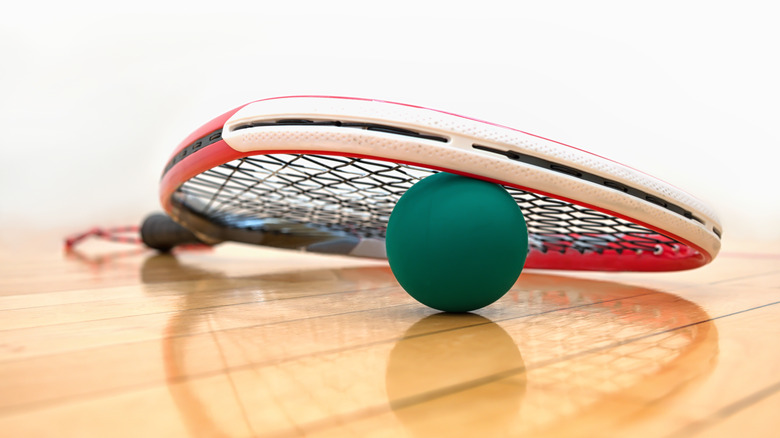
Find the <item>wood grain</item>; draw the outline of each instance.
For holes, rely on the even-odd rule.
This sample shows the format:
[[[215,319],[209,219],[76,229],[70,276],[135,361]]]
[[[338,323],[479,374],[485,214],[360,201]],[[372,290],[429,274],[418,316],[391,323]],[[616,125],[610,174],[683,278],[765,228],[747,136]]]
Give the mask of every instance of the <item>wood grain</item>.
[[[305,436],[717,436],[771,436],[777,430],[780,388],[780,256],[767,245],[734,246],[708,267],[683,273],[637,274],[527,272],[500,302],[469,315],[439,314],[415,302],[398,286],[385,262],[311,255],[236,245],[164,255],[119,245],[93,246],[78,254],[64,254],[51,242],[21,252],[3,249],[0,271],[0,428],[5,436]]]

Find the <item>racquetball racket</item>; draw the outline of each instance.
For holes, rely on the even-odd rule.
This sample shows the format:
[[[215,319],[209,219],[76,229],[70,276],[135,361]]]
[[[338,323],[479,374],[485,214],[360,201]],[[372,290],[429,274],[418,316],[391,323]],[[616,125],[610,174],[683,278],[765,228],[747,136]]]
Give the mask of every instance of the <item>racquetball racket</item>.
[[[183,228],[168,227],[170,220],[162,215],[149,218],[142,228],[143,239],[152,247],[164,250],[196,239],[209,244],[231,241],[324,253],[385,258],[384,239],[387,221],[397,200],[415,182],[439,170],[502,184],[520,205],[529,229],[529,252],[525,268],[541,269],[661,271],[689,269],[705,265],[717,255],[720,247],[721,226],[714,212],[701,201],[671,185],[619,163],[558,142],[507,127],[426,108],[382,101],[340,97],[300,96],[258,100],[230,111],[203,125],[180,144],[164,168],[160,189],[160,200],[167,215]]]

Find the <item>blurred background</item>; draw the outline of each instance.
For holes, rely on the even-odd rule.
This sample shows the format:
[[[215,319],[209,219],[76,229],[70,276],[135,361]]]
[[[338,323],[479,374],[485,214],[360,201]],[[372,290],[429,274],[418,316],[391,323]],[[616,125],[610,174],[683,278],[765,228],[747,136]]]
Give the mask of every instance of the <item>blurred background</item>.
[[[397,101],[435,108],[506,125],[576,146],[630,165],[676,185],[713,205],[724,222],[724,239],[780,239],[780,179],[778,175],[780,102],[777,11],[776,2],[660,1],[642,4],[622,1],[381,2],[329,1],[182,2],[137,1],[132,4],[82,1],[17,3],[6,11],[0,27],[0,124],[3,138],[0,177],[0,219],[4,244],[27,231],[77,232],[90,227],[138,223],[149,212],[158,210],[157,185],[164,163],[180,141],[207,120],[241,104],[266,97],[300,94],[342,95]]]

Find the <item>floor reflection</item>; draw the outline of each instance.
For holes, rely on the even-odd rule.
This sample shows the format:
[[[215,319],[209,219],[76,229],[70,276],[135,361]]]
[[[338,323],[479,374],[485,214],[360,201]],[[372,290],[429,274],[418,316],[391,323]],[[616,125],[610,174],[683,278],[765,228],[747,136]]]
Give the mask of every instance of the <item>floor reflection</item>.
[[[526,379],[524,363],[517,344],[507,332],[487,318],[476,314],[452,314],[440,313],[428,316],[413,324],[395,344],[389,355],[386,376],[386,388],[390,405],[397,417],[410,431],[419,436],[455,436],[479,427],[484,421],[484,415],[474,415],[478,410],[488,414],[493,428],[507,434],[512,421],[518,414],[525,389]],[[430,336],[436,336],[436,342],[430,342]]]
[[[446,430],[449,436],[473,436],[475,426],[485,435],[563,434],[582,437],[597,434],[598,428],[656,409],[691,382],[708,374],[717,358],[717,330],[701,307],[674,295],[640,287],[561,276],[526,273],[508,296],[477,314],[442,315],[407,300],[386,267],[305,270],[239,277],[188,265],[169,255],[148,258],[141,272],[149,293],[179,294],[183,309],[171,318],[163,344],[170,392],[193,436],[248,435],[291,436],[332,432],[337,435],[359,434],[360,428],[426,436]]]

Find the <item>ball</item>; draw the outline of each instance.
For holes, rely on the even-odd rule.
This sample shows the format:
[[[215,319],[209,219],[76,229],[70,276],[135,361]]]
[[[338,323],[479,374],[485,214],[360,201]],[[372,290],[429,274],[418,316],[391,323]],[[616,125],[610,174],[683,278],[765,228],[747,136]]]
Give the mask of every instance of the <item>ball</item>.
[[[402,287],[416,300],[432,308],[448,312],[467,312],[487,306],[502,297],[516,282],[523,268],[528,250],[528,232],[521,210],[509,193],[500,185],[467,177],[445,173],[436,173],[416,183],[400,198],[389,218],[386,234],[387,257],[392,271]]]

